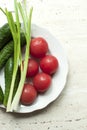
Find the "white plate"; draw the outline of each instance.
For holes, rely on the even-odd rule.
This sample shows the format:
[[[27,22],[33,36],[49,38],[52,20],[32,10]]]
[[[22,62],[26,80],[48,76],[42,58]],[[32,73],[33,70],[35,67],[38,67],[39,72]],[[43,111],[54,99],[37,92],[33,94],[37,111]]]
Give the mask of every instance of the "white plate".
[[[55,56],[58,58],[59,62],[59,69],[53,77],[52,79],[52,83],[50,89],[44,94],[42,94],[38,96],[36,101],[31,105],[27,106],[20,105],[17,111],[19,113],[28,113],[41,109],[45,108],[46,106],[52,102],[59,96],[63,89],[65,85],[67,79],[68,69],[68,63],[66,55],[62,47],[56,38],[53,36],[46,30],[42,28],[35,25],[32,25],[32,36],[34,37],[38,37],[38,36],[42,37],[46,39],[48,43],[50,52]],[[1,86],[3,86],[3,91],[4,89],[4,78],[3,69],[1,73],[0,71],[0,78]],[[3,107],[1,104],[0,107]]]

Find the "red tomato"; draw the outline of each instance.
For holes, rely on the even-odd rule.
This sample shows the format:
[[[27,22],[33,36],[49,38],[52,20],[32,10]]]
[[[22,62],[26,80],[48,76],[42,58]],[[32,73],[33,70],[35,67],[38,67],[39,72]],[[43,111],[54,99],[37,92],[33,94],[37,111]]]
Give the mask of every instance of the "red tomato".
[[[27,72],[26,77],[31,77],[35,76],[38,72],[39,70],[39,66],[37,62],[33,59],[29,59],[28,62]]]
[[[37,96],[37,92],[35,88],[33,87],[34,86],[28,83],[27,83],[25,84],[24,85],[24,86],[21,97],[20,102],[24,105],[28,105],[34,102]]]
[[[34,86],[38,92],[46,92],[44,91],[48,90],[49,86],[50,88],[51,80],[51,76],[47,74],[42,72],[43,73],[39,73],[34,77],[33,82]]]
[[[57,58],[51,55],[48,55],[43,58],[42,59],[40,62],[40,67],[42,70],[44,72],[48,74],[52,74],[55,73],[59,66],[59,64]]]
[[[42,37],[38,37],[31,40],[30,48],[30,51],[31,55],[37,58],[41,58],[44,57],[48,50],[48,44],[45,39],[42,38]]]

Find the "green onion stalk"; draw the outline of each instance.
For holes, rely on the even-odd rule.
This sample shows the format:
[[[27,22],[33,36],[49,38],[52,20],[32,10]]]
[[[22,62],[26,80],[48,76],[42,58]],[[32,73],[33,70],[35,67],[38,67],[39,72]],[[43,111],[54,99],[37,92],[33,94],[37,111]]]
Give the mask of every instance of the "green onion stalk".
[[[28,62],[29,56],[29,51],[31,36],[31,22],[32,12],[33,8],[30,8],[30,11],[28,16],[27,11],[25,6],[23,7],[21,3],[16,0],[14,0],[14,9],[16,22],[14,19],[12,12],[11,12],[6,9],[5,10],[1,9],[5,15],[6,15],[9,26],[13,37],[14,45],[14,65],[12,79],[11,83],[11,87],[8,99],[6,111],[8,112],[11,111],[17,111],[18,106],[20,101],[20,99],[22,92],[26,76]],[[13,99],[12,101],[12,99],[14,87],[15,80],[16,78],[17,72],[19,65],[22,67],[22,57],[21,48],[20,35],[21,29],[20,24],[20,20],[19,16],[21,15],[22,20],[24,27],[24,33],[26,40],[26,49],[25,53],[24,66],[22,70],[21,68],[21,75],[20,80],[17,91]]]
[[[30,10],[29,18],[26,14],[26,12],[23,12],[23,9],[20,3],[18,5],[23,21],[25,30],[26,46],[26,50],[25,54],[24,67],[22,72],[21,73],[21,77],[20,82],[18,88],[18,89],[12,103],[11,107],[11,111],[15,110],[13,111],[17,110],[17,109],[20,99],[24,84],[26,76],[27,68],[28,61],[29,55],[29,51],[31,36],[31,21],[32,11],[32,7]],[[22,67],[22,62],[21,65]]]

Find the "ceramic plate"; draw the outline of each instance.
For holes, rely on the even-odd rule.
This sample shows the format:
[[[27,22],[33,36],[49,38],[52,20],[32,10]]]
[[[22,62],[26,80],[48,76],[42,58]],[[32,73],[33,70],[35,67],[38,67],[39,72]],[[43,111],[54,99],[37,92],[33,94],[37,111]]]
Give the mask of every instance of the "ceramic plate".
[[[32,36],[35,37],[42,37],[46,39],[48,43],[49,47],[49,49],[50,53],[57,57],[59,62],[59,69],[54,75],[52,79],[52,83],[51,86],[48,91],[44,94],[39,95],[36,100],[32,105],[26,106],[20,105],[17,111],[15,112],[20,113],[28,113],[41,109],[45,108],[46,106],[52,102],[57,98],[58,98],[58,97],[62,91],[65,85],[67,79],[68,69],[68,63],[66,55],[62,47],[56,38],[51,34],[50,33],[50,32],[38,26],[34,25],[32,25]],[[2,87],[3,85],[3,91],[4,89],[4,76],[3,69],[0,73],[0,83]],[[1,104],[0,107],[3,107]]]

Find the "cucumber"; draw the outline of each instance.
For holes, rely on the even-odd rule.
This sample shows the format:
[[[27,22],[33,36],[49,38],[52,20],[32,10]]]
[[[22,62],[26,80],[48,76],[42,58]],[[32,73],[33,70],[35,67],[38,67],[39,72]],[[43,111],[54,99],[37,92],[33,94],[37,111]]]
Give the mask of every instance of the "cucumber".
[[[0,71],[2,69],[6,62],[13,53],[13,49],[14,51],[13,46],[13,41],[9,42],[0,52]]]
[[[9,94],[11,83],[13,71],[13,58],[11,56],[11,59],[10,57],[6,63],[4,71],[5,71],[5,88],[4,101],[3,102],[4,106],[7,106],[7,102],[8,100]]]
[[[2,69],[6,62],[9,58],[9,57],[13,55],[14,49],[14,45],[13,41],[11,41],[6,45],[4,47],[0,52],[0,71]],[[26,40],[24,34],[25,33],[21,33],[21,44],[23,47],[26,43]]]
[[[4,106],[7,106],[8,99],[11,85],[12,78],[13,70],[14,62],[13,61],[13,57],[10,57],[6,63],[4,71],[5,73],[5,88],[4,101],[3,102]],[[13,93],[13,98],[15,94],[20,80],[20,73],[19,68],[18,70],[15,82]]]
[[[4,46],[5,45],[11,40],[12,40],[12,36],[8,23],[4,24],[0,29],[0,51]]]
[[[2,105],[4,97],[3,91],[0,85],[0,102]]]

